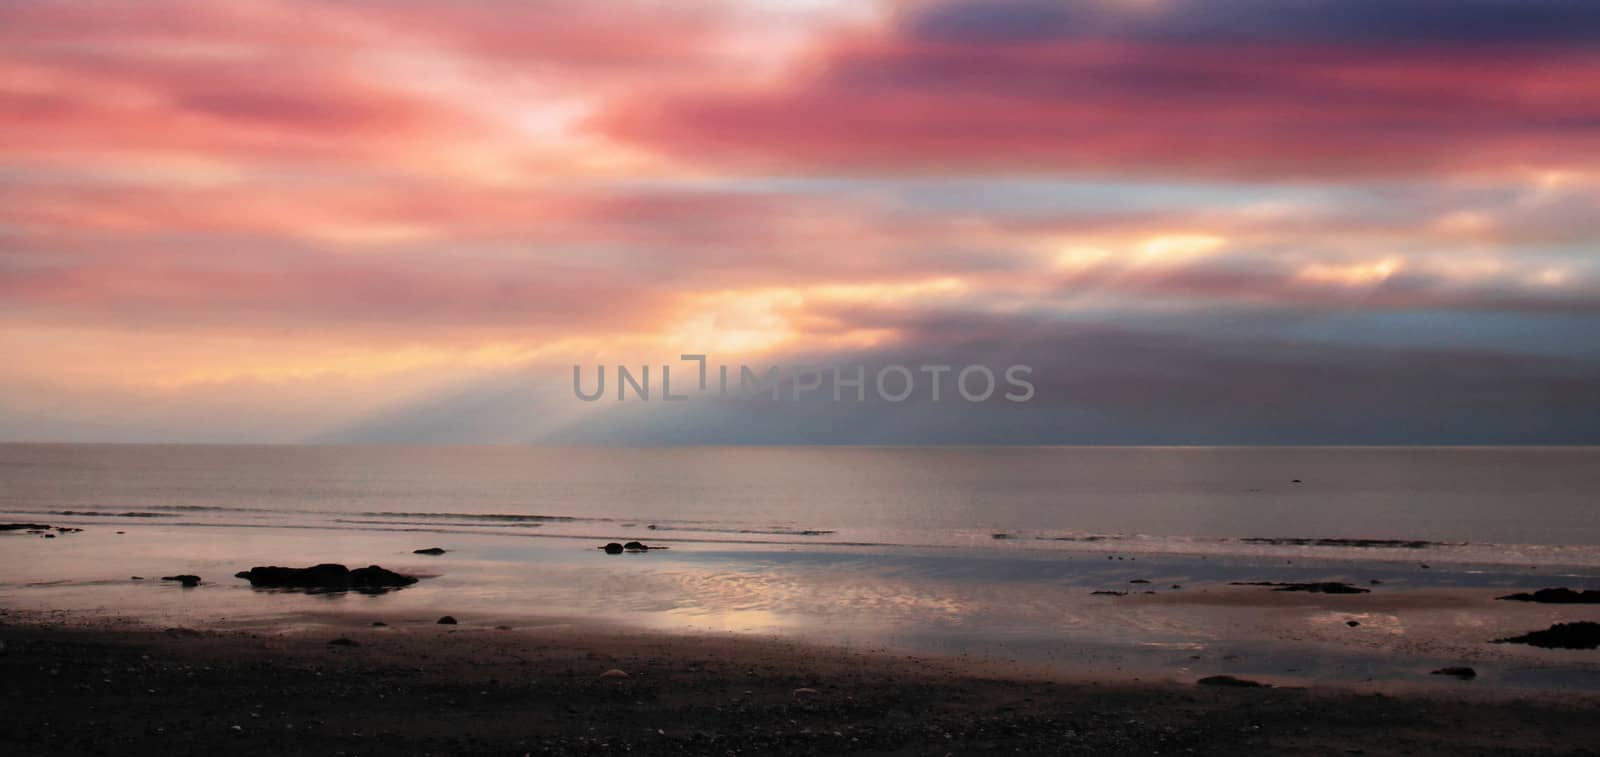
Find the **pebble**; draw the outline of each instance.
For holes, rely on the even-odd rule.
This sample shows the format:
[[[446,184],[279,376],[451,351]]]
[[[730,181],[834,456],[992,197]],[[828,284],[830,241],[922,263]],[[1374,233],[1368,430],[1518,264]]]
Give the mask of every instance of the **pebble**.
[[[600,678],[605,679],[626,679],[630,678],[629,674],[622,670],[613,668],[606,671],[600,675]]]

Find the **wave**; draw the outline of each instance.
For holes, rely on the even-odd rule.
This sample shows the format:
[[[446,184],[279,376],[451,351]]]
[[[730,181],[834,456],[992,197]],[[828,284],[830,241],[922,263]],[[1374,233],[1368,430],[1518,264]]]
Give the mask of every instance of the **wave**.
[[[383,518],[408,518],[450,520],[476,520],[513,523],[528,522],[611,522],[616,519],[606,518],[548,515],[535,514],[531,515],[488,513],[409,512],[379,512],[360,512],[360,516]]]
[[[5,513],[24,515],[53,515],[73,517],[109,517],[132,518],[155,518],[176,517],[172,514],[140,511],[123,511],[117,512],[109,511],[67,510],[6,510]]]
[[[416,521],[406,520],[335,518],[332,522],[345,524],[366,525],[403,525],[428,526],[451,525],[450,521],[445,519]],[[503,522],[497,521],[486,525],[523,528],[535,528],[545,526],[544,522]],[[456,523],[453,525],[477,525],[470,523]]]
[[[805,529],[779,526],[771,527],[750,527],[732,528],[701,525],[697,524],[673,525],[652,524],[647,527],[651,530],[666,531],[692,531],[696,532],[756,535],[804,536],[823,536],[835,534],[835,530],[817,529]]]
[[[1237,540],[1242,543],[1281,546],[1308,546],[1331,547],[1422,549],[1444,546],[1464,546],[1465,542],[1439,542],[1423,540],[1344,538],[1261,537],[1245,537]]]

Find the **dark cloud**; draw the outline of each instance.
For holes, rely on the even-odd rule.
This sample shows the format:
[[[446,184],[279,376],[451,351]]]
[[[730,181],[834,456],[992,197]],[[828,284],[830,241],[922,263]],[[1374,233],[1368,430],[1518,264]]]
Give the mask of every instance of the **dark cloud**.
[[[925,316],[904,324],[904,340],[888,350],[794,353],[751,366],[865,366],[870,375],[886,365],[988,365],[998,374],[1014,363],[1032,366],[1036,399],[1019,405],[997,396],[982,404],[956,400],[946,377],[942,402],[932,402],[925,381],[907,402],[869,401],[832,403],[831,379],[825,374],[821,388],[799,401],[698,398],[685,402],[580,402],[570,394],[570,366],[499,377],[437,395],[329,433],[328,441],[464,441],[665,444],[1451,444],[1600,443],[1600,362],[1531,356],[1484,349],[1408,349],[1197,333],[1164,333],[1105,324],[1072,324],[1036,318],[950,314]],[[543,421],[577,409],[576,421],[554,426]]]
[[[942,42],[1022,42],[1067,39],[1216,43],[1451,44],[1499,44],[1584,46],[1600,45],[1600,4],[1573,0],[1155,0],[1151,2],[1119,2],[1115,0],[961,0],[923,6],[903,19],[903,26],[913,38]]]

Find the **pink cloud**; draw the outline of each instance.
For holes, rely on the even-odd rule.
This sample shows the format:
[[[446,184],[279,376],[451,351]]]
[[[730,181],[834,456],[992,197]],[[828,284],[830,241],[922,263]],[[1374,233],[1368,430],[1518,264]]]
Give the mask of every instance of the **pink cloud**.
[[[698,162],[749,170],[872,172],[1070,171],[1173,176],[1336,177],[1468,172],[1522,165],[1593,166],[1600,143],[1600,53],[1583,49],[1552,53],[1533,47],[1497,48],[1491,56],[1471,48],[1104,40],[1076,37],[1035,41],[928,41],[891,27],[865,38],[853,34],[822,45],[809,62],[771,86],[683,88],[620,100],[590,124],[599,132]]]

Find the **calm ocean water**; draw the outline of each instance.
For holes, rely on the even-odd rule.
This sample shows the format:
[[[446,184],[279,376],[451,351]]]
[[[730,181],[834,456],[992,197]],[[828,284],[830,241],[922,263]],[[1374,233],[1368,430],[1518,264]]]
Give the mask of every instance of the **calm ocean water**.
[[[0,445],[0,517],[80,523],[158,522],[165,526],[286,525],[324,529],[397,529],[592,538],[638,538],[664,542],[753,542],[1028,549],[1208,552],[1343,552],[1382,556],[1397,549],[1427,549],[1470,560],[1600,561],[1600,448],[659,448],[621,449],[62,445]],[[1395,540],[1428,544],[1358,546],[1330,540]]]

